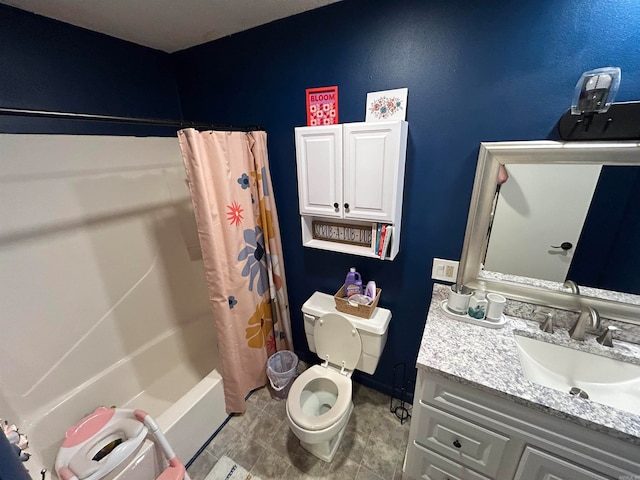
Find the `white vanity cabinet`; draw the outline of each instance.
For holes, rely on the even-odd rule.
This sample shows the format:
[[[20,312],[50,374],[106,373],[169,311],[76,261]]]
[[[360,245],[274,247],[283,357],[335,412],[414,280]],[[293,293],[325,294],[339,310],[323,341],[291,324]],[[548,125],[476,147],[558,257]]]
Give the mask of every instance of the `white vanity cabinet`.
[[[394,242],[396,247],[392,257],[396,255],[400,231],[408,125],[407,121],[387,121],[383,122],[363,122],[333,125],[295,128],[299,209],[302,219],[303,245],[371,256],[377,256],[362,246],[360,252],[349,245],[314,239],[311,226],[313,220],[336,220],[346,224],[371,228],[372,223],[382,223],[393,226],[392,251]]]
[[[413,414],[403,476],[403,480],[564,480],[637,478],[640,473],[640,447],[516,403],[506,398],[499,397],[443,378],[419,368],[415,392]]]

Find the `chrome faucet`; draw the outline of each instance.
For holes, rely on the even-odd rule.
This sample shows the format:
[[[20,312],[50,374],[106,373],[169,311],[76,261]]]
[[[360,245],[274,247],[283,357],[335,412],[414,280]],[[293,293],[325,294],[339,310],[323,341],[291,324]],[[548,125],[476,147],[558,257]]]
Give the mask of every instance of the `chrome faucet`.
[[[591,324],[590,326],[596,330],[600,328],[600,317],[598,312],[593,307],[585,307],[581,312],[576,322],[569,331],[569,338],[580,341],[584,341],[586,328],[588,327],[587,322]]]

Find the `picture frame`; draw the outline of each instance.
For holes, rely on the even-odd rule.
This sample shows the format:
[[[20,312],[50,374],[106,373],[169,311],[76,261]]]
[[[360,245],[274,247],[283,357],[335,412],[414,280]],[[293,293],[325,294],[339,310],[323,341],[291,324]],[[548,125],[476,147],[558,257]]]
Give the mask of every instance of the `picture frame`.
[[[370,122],[394,120],[406,120],[408,88],[397,89],[373,92],[368,92],[366,103],[366,114],[365,121]]]
[[[371,227],[357,224],[346,224],[338,222],[324,221],[320,221],[312,220],[312,233],[313,239],[322,240],[331,242],[348,244],[353,245],[371,247],[373,236]]]
[[[329,86],[327,87],[319,87],[306,89],[307,126],[312,126],[329,125],[338,124],[338,86]]]

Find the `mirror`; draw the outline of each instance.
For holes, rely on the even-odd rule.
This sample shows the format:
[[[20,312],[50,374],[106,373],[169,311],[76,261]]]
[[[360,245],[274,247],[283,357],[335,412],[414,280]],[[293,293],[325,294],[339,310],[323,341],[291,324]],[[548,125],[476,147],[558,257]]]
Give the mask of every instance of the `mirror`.
[[[640,166],[588,164],[508,164],[508,181],[500,185],[494,209],[483,270],[562,283],[572,279],[588,295],[592,294],[588,287],[637,295],[640,302],[640,277],[636,268],[640,263],[640,250],[636,247],[640,242]]]
[[[596,257],[595,252],[602,248],[604,235],[596,235],[594,240],[587,240],[587,232],[611,228],[612,220],[623,221],[611,204],[614,194],[596,189],[596,184],[605,183],[606,178],[617,178],[618,186],[613,192],[623,192],[618,180],[631,177],[623,172],[624,166],[634,167],[634,173],[640,169],[640,142],[573,142],[531,141],[527,142],[502,142],[481,144],[457,283],[475,287],[479,278],[486,281],[488,289],[502,292],[511,298],[531,303],[542,304],[576,311],[587,305],[596,308],[603,317],[640,324],[640,292],[622,293],[615,281],[596,286],[594,268],[590,268],[589,263],[600,269],[610,267],[605,259]],[[580,194],[572,193],[567,197],[577,204],[578,212],[569,214],[578,218],[577,232],[572,239],[545,241],[543,252],[568,269],[568,276],[580,286],[580,295],[573,294],[563,287],[561,277],[538,272],[529,274],[527,270],[505,271],[514,263],[506,260],[497,272],[483,270],[485,260],[491,265],[497,265],[492,259],[501,258],[500,252],[515,251],[517,242],[498,242],[498,233],[508,240],[511,220],[501,223],[501,215],[505,210],[526,211],[525,218],[540,205],[525,196],[529,190],[522,185],[535,169],[542,171],[544,176],[549,176],[549,169],[555,171],[567,170],[569,177],[576,177],[574,169],[591,170],[590,179],[576,187]],[[514,174],[500,189],[503,199],[497,194],[497,179],[501,164]],[[548,200],[547,211],[557,210],[557,200]],[[564,242],[572,243],[569,253],[561,248]],[[546,187],[542,187],[541,199],[547,200]],[[603,218],[610,223],[605,226],[598,224]],[[631,283],[638,284],[636,275]],[[617,257],[625,259],[622,251]],[[601,207],[590,209],[589,205]],[[553,229],[547,228],[553,236]],[[560,181],[560,187],[566,184]]]

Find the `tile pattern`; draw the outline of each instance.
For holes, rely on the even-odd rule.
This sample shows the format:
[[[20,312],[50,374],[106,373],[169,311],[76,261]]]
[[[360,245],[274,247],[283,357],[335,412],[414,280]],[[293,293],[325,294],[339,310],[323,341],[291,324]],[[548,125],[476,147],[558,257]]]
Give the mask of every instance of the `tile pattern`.
[[[605,356],[621,358],[636,364],[640,358],[639,345],[617,342],[613,349],[598,345],[592,335],[584,343],[569,339],[566,330],[557,329],[553,335],[540,331],[538,322],[506,315],[507,323],[503,329],[490,329],[450,319],[441,311],[440,303],[447,297],[448,287],[436,284],[433,290],[432,299],[418,355],[417,366],[433,373],[511,400],[526,406],[576,423],[640,446],[640,416],[577,397],[529,382],[524,376],[520,363],[513,333],[532,337]]]
[[[367,387],[354,383],[353,398],[355,408],[349,421],[340,449],[331,463],[326,463],[305,451],[289,428],[286,418],[285,401],[272,397],[267,387],[254,391],[247,401],[247,411],[242,415],[232,417],[229,421],[190,466],[188,472],[192,480],[203,480],[222,455],[227,455],[251,473],[265,480],[275,479],[282,480],[346,479],[363,480],[400,480],[402,476],[402,467],[409,434],[410,420],[401,425],[394,414],[389,412],[389,397]]]

